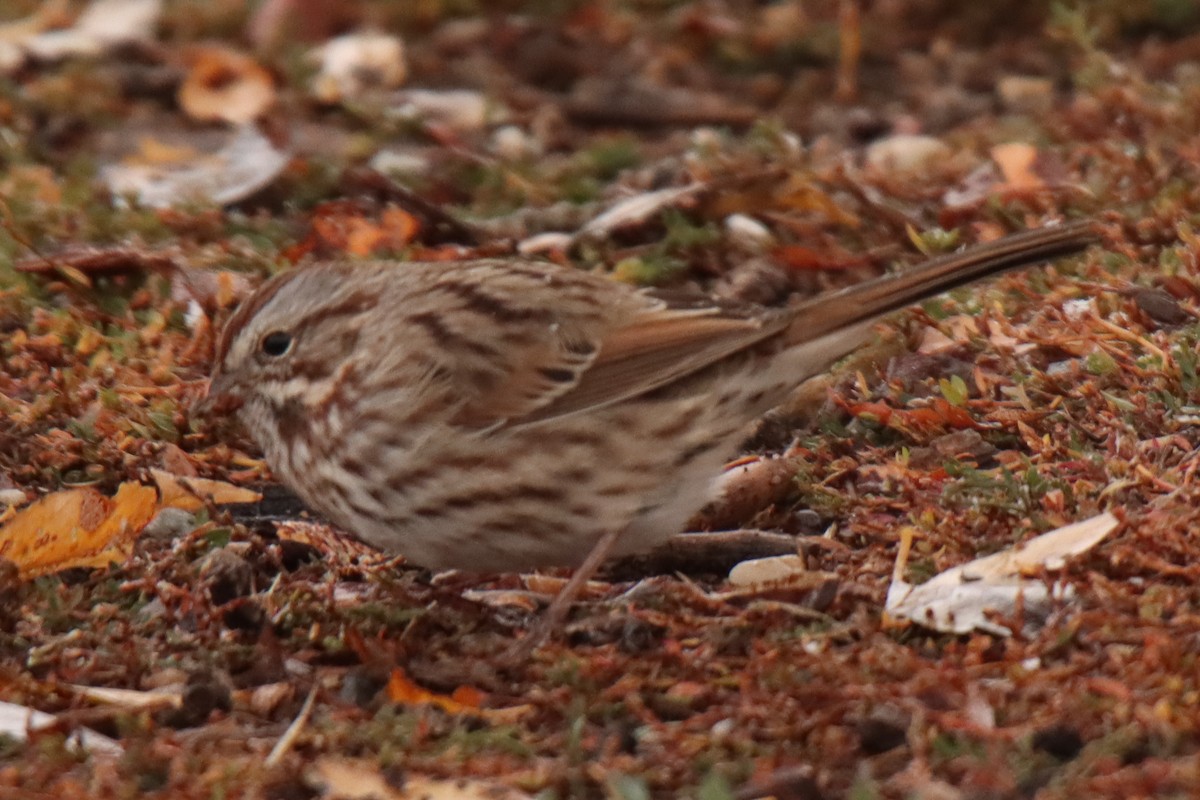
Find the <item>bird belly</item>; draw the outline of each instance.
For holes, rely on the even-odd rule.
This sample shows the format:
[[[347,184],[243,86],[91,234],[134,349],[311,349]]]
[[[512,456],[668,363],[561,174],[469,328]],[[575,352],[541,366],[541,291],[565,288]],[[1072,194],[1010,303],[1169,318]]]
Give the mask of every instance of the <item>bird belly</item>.
[[[606,531],[624,530],[616,554],[647,551],[674,535],[708,499],[712,480],[740,438],[741,421],[726,421],[716,432],[707,399],[694,397],[651,403],[625,404],[532,426],[496,430],[471,438],[427,433],[399,456],[396,445],[376,447],[369,458],[377,463],[344,465],[324,476],[282,476],[311,506],[366,543],[427,568],[501,572],[556,566],[578,566]],[[338,448],[343,452],[363,453],[363,441]],[[632,430],[644,430],[644,436],[630,436]]]
[[[280,475],[314,508],[364,542],[428,568],[499,572],[579,565],[604,534],[617,529],[624,532],[614,548],[614,556],[649,550],[675,535],[710,498],[714,480],[755,417],[780,401],[795,384],[795,350],[831,350],[804,354],[826,361],[844,351],[843,342],[810,343],[766,357],[735,359],[688,385],[563,417],[464,435],[464,430],[433,427],[401,431],[382,422],[377,426],[351,426],[338,444],[310,463],[325,471],[301,475],[293,470],[300,458],[281,459]],[[357,453],[354,464],[337,454]]]

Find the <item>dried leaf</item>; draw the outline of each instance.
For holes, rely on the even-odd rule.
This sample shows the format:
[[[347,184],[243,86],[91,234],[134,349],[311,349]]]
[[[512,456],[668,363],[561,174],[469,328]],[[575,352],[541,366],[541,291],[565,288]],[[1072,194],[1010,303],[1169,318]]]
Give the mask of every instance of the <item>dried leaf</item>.
[[[844,258],[825,252],[799,245],[784,245],[771,249],[770,256],[790,269],[800,271],[825,271],[844,270],[862,266],[866,262],[860,258]]]
[[[19,44],[29,38],[47,30],[69,23],[69,0],[46,0],[32,15],[0,24],[0,42]]]
[[[101,178],[118,199],[131,194],[141,204],[157,209],[190,202],[209,202],[219,205],[237,202],[270,184],[283,171],[290,157],[252,126],[243,126],[225,142],[219,150],[201,155],[191,148],[178,148],[172,154],[168,146],[153,140],[145,140],[137,157],[101,168]],[[163,161],[164,155],[175,155],[174,159]]]
[[[270,73],[249,56],[228,48],[210,45],[191,48],[183,57],[190,69],[178,92],[178,103],[191,118],[203,121],[223,121],[235,124],[245,124],[257,119],[274,103],[276,93],[273,79]]]
[[[171,298],[180,301],[193,301],[209,314],[235,305],[249,295],[253,287],[245,275],[227,270],[214,271],[202,269],[189,268],[174,271],[171,276]]]
[[[1068,558],[1082,554],[1107,537],[1119,524],[1115,515],[1107,513],[1051,531],[1016,547],[975,560],[946,571],[916,587],[899,578],[907,553],[907,539],[902,547],[884,609],[891,617],[908,620],[943,632],[964,633],[977,629],[1003,636],[1010,633],[1009,629],[988,619],[987,612],[1012,613],[1020,603],[1028,611],[1047,606],[1052,599],[1069,596],[1070,587],[1059,584],[1051,591],[1042,580],[1027,580],[1025,576],[1043,570],[1061,570]]]
[[[77,567],[100,567],[127,559],[133,543],[157,510],[157,494],[154,489],[135,483],[123,483],[111,501],[92,489],[72,489],[54,493],[17,512],[0,530],[0,556],[16,564],[22,577],[29,578]]]
[[[405,705],[434,705],[451,714],[468,712],[473,713],[477,712],[484,698],[483,693],[471,687],[460,686],[450,696],[433,693],[412,682],[401,668],[392,669],[387,686],[387,697],[393,702]]]
[[[29,732],[56,727],[59,722],[55,716],[30,708],[6,702],[0,702],[0,737],[5,737],[18,742],[25,740]],[[85,729],[81,729],[71,737],[71,742],[77,742],[82,749],[98,754],[113,756],[122,755],[124,751],[120,744],[107,736]]]
[[[49,167],[42,165],[18,165],[10,166],[0,184],[0,197],[10,198],[16,196],[22,196],[45,205],[56,205],[62,202],[62,190],[59,176]]]
[[[378,221],[369,219],[353,210],[344,209],[343,204],[335,203],[321,209],[321,213],[314,217],[312,223],[314,232],[324,244],[336,250],[364,257],[380,251],[401,249],[413,241],[420,229],[420,224],[416,217],[404,210],[394,206],[384,209]]]
[[[95,56],[130,42],[151,40],[162,10],[162,0],[94,0],[82,11],[71,28],[43,32],[22,41],[21,46],[35,57],[48,60],[77,56]]]
[[[310,58],[320,63],[320,72],[313,78],[312,89],[315,98],[324,103],[335,103],[356,99],[371,89],[394,89],[403,83],[407,75],[404,47],[401,38],[379,33],[356,33],[342,36],[332,39],[310,53]]]
[[[527,590],[543,596],[552,597],[558,594],[566,584],[568,579],[552,575],[537,573],[521,574],[521,581]],[[580,597],[601,596],[612,589],[611,584],[597,580],[589,580],[584,587],[580,589]]]
[[[192,511],[204,507],[206,501],[217,504],[253,503],[262,500],[262,495],[258,492],[221,481],[173,474],[162,470],[152,469],[151,474],[159,490],[161,506]]]
[[[1043,186],[1043,182],[1034,169],[1039,153],[1033,145],[1015,142],[996,145],[991,150],[991,156],[999,168],[1008,188],[1018,190],[1036,189]]]
[[[488,122],[489,112],[487,98],[481,93],[469,90],[445,90],[411,89],[395,93],[394,100],[397,105],[390,110],[390,115],[398,119],[418,121],[428,126],[442,128],[452,132],[472,132],[482,130]]]
[[[616,231],[639,226],[666,210],[672,208],[678,208],[705,188],[703,185],[697,184],[692,186],[662,189],[643,193],[619,201],[584,225],[579,232],[578,236],[599,238],[610,235]]]
[[[531,614],[537,611],[541,604],[542,595],[536,592],[505,589],[475,589],[463,591],[463,598],[495,608],[514,607]]]
[[[960,345],[935,327],[929,327],[924,329],[922,340],[916,352],[925,355],[936,355],[945,353],[955,349]]]

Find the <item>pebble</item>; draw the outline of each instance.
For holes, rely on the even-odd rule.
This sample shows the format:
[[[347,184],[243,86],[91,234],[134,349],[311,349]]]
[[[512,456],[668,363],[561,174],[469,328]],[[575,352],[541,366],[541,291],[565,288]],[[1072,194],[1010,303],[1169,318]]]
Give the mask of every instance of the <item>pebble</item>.
[[[728,579],[729,585],[741,587],[760,585],[789,579],[796,575],[807,572],[806,559],[799,555],[784,555],[743,561],[735,566],[730,572]]]
[[[486,98],[481,93],[469,90],[455,90],[441,91],[414,89],[401,92],[396,95],[397,104],[391,111],[392,116],[402,119],[414,119],[443,126],[459,132],[469,132],[483,129],[491,116]]]
[[[195,519],[193,513],[182,509],[174,508],[164,508],[156,514],[143,530],[143,536],[158,540],[170,540],[178,538],[189,532],[195,528]]]
[[[429,172],[430,166],[429,159],[420,154],[391,149],[379,151],[369,162],[370,168],[380,173],[394,177],[417,177],[422,176]]]
[[[878,140],[867,147],[865,157],[866,167],[888,172],[917,173],[927,170],[935,164],[948,158],[951,154],[951,148],[935,137],[917,134],[898,134]]]
[[[541,144],[537,139],[515,125],[505,125],[496,130],[491,137],[491,150],[499,157],[509,161],[515,161],[540,156],[543,151]]]
[[[774,237],[769,228],[757,220],[745,214],[733,214],[725,219],[724,224],[727,233],[733,242],[747,249],[756,250],[768,247],[774,242]]]
[[[398,37],[377,33],[357,33],[334,38],[315,50],[310,57],[321,64],[320,72],[313,78],[312,91],[319,101],[326,103],[337,103],[355,99],[371,88],[391,89],[402,85],[407,75],[404,43]]]

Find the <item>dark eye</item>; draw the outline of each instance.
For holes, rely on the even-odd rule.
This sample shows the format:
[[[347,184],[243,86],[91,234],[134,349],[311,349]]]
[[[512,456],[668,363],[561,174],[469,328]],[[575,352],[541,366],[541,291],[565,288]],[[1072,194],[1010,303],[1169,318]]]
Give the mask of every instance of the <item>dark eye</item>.
[[[283,331],[274,331],[265,335],[260,342],[259,349],[265,355],[271,357],[279,357],[285,355],[290,349],[293,341],[293,337],[290,333]]]

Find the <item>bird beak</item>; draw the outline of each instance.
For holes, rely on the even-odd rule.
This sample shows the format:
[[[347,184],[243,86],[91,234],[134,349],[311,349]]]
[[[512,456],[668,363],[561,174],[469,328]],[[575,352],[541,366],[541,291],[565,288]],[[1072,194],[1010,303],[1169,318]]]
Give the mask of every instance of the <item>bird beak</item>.
[[[210,379],[207,394],[192,406],[192,414],[206,416],[227,415],[236,411],[242,404],[242,398],[236,393],[231,376],[218,372]]]

